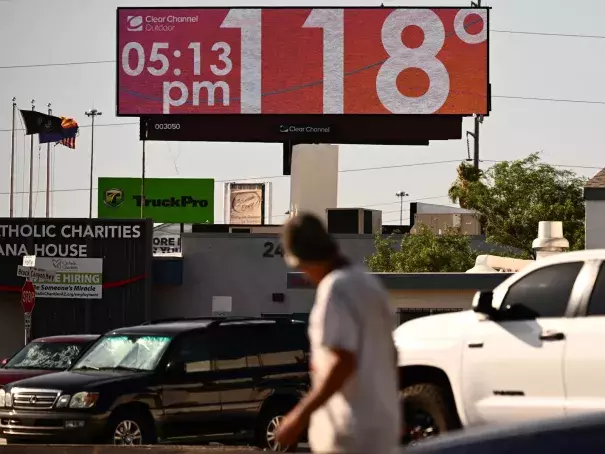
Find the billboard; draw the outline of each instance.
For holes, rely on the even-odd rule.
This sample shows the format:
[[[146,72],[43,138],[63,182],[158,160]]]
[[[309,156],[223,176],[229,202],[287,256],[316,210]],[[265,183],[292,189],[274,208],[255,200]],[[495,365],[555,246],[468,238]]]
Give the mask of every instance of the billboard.
[[[142,196],[142,180],[138,178],[122,178],[100,177],[98,181],[98,217],[104,219],[126,219],[149,218],[158,223],[214,223],[214,179],[153,178],[145,179],[144,194]]]
[[[265,225],[265,183],[228,183],[228,196],[229,224],[256,225]]]
[[[489,8],[193,8],[129,8],[117,9],[117,116],[206,114],[257,115],[454,115],[489,114],[488,38],[489,34]]]
[[[140,139],[154,141],[201,141],[299,143],[362,144],[397,145],[429,145],[429,140],[455,140],[462,138],[462,116],[443,116],[409,115],[404,117],[396,115],[307,115],[303,116],[263,115],[230,116],[218,115],[160,115],[140,118]]]

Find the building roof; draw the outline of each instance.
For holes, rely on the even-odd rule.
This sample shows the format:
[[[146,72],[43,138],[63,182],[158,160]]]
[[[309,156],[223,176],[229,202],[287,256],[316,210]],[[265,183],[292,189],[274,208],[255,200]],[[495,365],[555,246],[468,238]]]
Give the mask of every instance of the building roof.
[[[588,180],[584,187],[587,188],[605,188],[605,169],[600,170],[595,176]]]

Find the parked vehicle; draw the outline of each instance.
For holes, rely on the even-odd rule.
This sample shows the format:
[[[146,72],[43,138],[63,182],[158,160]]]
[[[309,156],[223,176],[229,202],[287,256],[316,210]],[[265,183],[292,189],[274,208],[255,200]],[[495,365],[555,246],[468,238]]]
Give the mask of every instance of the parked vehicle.
[[[584,454],[601,454],[605,445],[605,416],[601,414],[593,414],[518,423],[512,424],[480,427],[445,435],[401,450],[401,454],[511,454],[547,454],[576,452]]]
[[[11,358],[4,359],[0,363],[0,387],[12,382],[27,378],[65,370],[101,336],[97,335],[71,335],[69,336],[56,336],[36,339],[28,344]]]
[[[605,351],[600,347],[605,339],[605,250],[587,250],[559,254],[539,260],[510,277],[491,292],[478,292],[473,302],[473,310],[421,318],[403,324],[393,333],[398,349],[408,438],[423,438],[463,427],[531,420],[605,410]]]
[[[275,451],[285,451],[295,447],[280,447],[274,440],[275,430],[281,419],[298,401],[309,388],[307,323],[281,318],[203,318],[160,321],[113,331],[102,337],[69,371],[20,381],[7,386],[0,394],[0,426],[8,443],[35,441],[74,443],[102,443],[125,445],[183,442],[197,440],[252,440],[260,447]]]

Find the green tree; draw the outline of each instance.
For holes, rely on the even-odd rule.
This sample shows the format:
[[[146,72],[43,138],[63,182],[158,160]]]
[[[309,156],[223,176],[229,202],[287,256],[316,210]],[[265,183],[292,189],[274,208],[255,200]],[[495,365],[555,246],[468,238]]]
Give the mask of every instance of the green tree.
[[[435,235],[427,226],[419,225],[417,234],[404,234],[398,249],[394,236],[384,237],[378,235],[375,239],[375,253],[366,259],[366,264],[372,272],[410,273],[419,272],[464,272],[474,266],[476,254],[471,248],[469,238],[459,233],[457,229],[450,229],[440,235]]]
[[[528,256],[533,256],[532,241],[536,238],[539,221],[562,221],[565,235],[570,243],[570,250],[584,249],[584,222],[585,210],[583,198],[583,187],[586,180],[571,171],[558,169],[541,161],[537,152],[524,159],[496,164],[484,172],[470,175],[464,168],[469,166],[463,163],[459,169],[458,178],[452,185],[449,191],[450,201],[464,203],[465,207],[478,212],[489,242],[513,247],[523,250]]]

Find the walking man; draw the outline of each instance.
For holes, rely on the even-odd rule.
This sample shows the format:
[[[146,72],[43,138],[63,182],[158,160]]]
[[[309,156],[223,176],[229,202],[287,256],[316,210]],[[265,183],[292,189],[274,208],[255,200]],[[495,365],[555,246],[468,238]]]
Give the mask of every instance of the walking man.
[[[294,217],[286,224],[283,239],[286,264],[302,271],[317,288],[315,302],[309,318],[309,336],[311,348],[311,390],[286,417],[278,430],[277,439],[282,446],[294,446],[305,429],[309,428],[309,441],[312,452],[318,454],[346,453],[353,454],[391,453],[398,447],[400,427],[400,412],[395,348],[392,337],[393,319],[386,292],[379,281],[361,266],[351,264],[341,252],[337,243],[328,233],[320,219],[310,214],[302,214]]]

